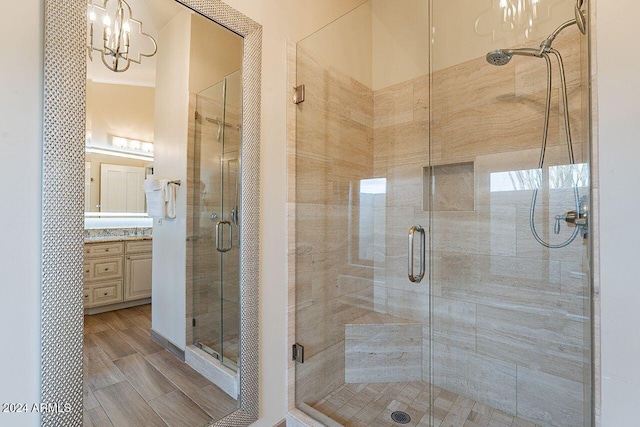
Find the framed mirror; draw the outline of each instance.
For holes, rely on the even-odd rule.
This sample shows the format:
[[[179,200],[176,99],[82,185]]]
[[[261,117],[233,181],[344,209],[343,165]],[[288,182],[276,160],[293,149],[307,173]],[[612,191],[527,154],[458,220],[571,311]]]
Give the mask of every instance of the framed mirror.
[[[96,123],[87,124],[87,113],[93,109],[88,100],[94,87],[87,83],[87,42],[91,31],[88,22],[92,19],[85,0],[60,1],[46,0],[45,5],[44,111],[43,197],[42,206],[43,233],[42,264],[42,402],[55,403],[71,410],[42,413],[42,425],[82,425],[83,409],[83,338],[84,294],[83,264],[85,249],[85,211],[104,203],[93,194],[85,198],[85,189],[96,179],[94,162],[105,166],[105,172],[141,168],[145,177],[152,170],[159,172],[160,155],[156,153],[153,163],[118,165],[117,161],[92,159],[106,153],[85,153],[89,131],[97,133]],[[238,247],[238,306],[235,312],[239,318],[239,330],[234,344],[227,343],[227,348],[238,347],[234,352],[222,354],[238,369],[238,409],[210,425],[229,426],[247,426],[259,417],[258,362],[258,333],[259,177],[261,26],[219,0],[185,0],[174,3],[199,19],[206,18],[242,38],[241,70],[234,78],[241,81],[238,121],[229,126],[228,135],[236,133],[242,142],[234,150],[219,150],[220,159],[229,164],[219,175],[237,183],[228,186],[226,204],[218,214],[236,225],[234,242]],[[152,142],[143,135],[121,135],[105,132],[107,142],[133,152]],[[180,187],[185,202],[202,195],[201,186],[194,177],[185,175]],[[192,313],[185,303],[181,325],[185,338],[184,347],[190,345],[196,337],[189,334]],[[191,94],[200,93],[205,100],[210,94],[206,88],[216,85],[206,85],[196,90],[189,86],[187,113],[198,100]],[[197,114],[180,116],[188,133],[196,127]],[[228,129],[219,117],[210,117],[215,139],[216,127]],[[189,250],[191,232],[187,231],[181,246],[183,253]],[[187,219],[178,216],[173,224],[188,230]],[[183,259],[173,261],[180,271],[189,271]],[[159,3],[147,2],[148,13],[153,14]],[[195,208],[214,211],[217,207],[203,203]],[[184,301],[192,298],[186,288],[190,285],[187,272]],[[170,116],[173,102],[166,102],[162,106]],[[220,80],[231,86],[234,76],[229,75]],[[192,157],[185,151],[184,163],[194,162]],[[123,33],[133,34],[135,30],[126,28]],[[131,213],[140,214],[138,205]],[[190,208],[183,206],[186,216]],[[172,155],[169,150],[161,155]]]

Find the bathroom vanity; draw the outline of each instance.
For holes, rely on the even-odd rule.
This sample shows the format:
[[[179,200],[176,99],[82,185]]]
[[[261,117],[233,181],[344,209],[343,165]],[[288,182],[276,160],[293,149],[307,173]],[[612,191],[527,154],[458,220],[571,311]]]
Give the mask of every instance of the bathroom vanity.
[[[84,303],[85,313],[90,314],[119,309],[136,305],[149,303],[151,296],[152,254],[152,241],[150,236],[115,236],[111,237],[85,237],[84,254]]]

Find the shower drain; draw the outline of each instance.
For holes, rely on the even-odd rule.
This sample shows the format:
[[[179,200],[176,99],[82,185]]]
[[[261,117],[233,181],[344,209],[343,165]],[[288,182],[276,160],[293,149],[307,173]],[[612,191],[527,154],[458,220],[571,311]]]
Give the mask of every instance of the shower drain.
[[[411,419],[410,415],[405,412],[401,411],[396,411],[391,414],[391,418],[395,423],[402,424],[408,424],[411,420]]]

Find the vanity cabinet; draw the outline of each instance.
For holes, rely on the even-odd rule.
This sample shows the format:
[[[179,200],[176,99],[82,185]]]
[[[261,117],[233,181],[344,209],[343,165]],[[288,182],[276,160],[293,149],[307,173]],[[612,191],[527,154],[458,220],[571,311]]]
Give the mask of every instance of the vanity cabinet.
[[[127,302],[151,297],[152,244],[151,240],[136,240],[100,243],[85,243],[84,278],[84,308],[90,308],[99,307]]]
[[[84,263],[84,304],[85,308],[89,308],[122,302],[123,300],[123,260],[124,246],[123,242],[111,242],[107,243],[89,243],[85,244],[84,251],[85,256]]]
[[[152,252],[152,245],[151,241],[143,241],[139,242],[135,241],[133,242],[126,242],[125,259],[124,298],[125,301],[151,297]]]

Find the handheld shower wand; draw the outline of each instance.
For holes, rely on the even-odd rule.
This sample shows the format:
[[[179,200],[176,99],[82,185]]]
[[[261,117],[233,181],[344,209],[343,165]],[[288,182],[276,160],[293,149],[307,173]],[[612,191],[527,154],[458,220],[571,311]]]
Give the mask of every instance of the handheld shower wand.
[[[586,31],[586,20],[581,8],[584,0],[576,0],[575,11],[575,18],[562,24],[548,37],[541,43],[539,49],[526,48],[505,50],[501,49],[490,52],[485,57],[491,65],[501,66],[505,65],[516,55],[543,58],[547,65],[547,91],[545,115],[540,157],[538,168],[542,169],[544,163],[549,127],[552,86],[552,71],[550,55],[554,55],[558,63],[561,82],[565,131],[569,161],[571,165],[575,164],[569,117],[567,87],[564,66],[562,57],[558,51],[552,48],[552,43],[563,30],[575,24],[584,35]],[[574,241],[579,231],[586,231],[588,225],[586,215],[580,207],[580,200],[577,185],[576,181],[573,186],[576,210],[563,215],[555,216],[554,233],[559,235],[561,219],[576,225],[570,237],[565,241],[559,244],[552,244],[543,240],[537,232],[535,224],[535,209],[538,193],[538,188],[534,189],[531,202],[529,219],[531,232],[537,242],[543,246],[552,249],[566,247]]]

